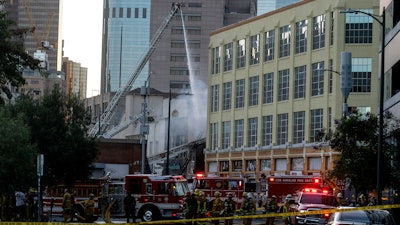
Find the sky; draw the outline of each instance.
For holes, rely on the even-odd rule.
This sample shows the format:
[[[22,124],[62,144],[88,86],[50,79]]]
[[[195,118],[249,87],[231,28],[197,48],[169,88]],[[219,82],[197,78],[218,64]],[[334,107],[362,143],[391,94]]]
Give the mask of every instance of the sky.
[[[87,89],[87,97],[95,96],[99,94],[100,90],[101,55],[102,21],[103,0],[63,0],[62,23],[62,37],[64,41],[64,56],[75,62],[80,63],[82,67],[88,68]]]

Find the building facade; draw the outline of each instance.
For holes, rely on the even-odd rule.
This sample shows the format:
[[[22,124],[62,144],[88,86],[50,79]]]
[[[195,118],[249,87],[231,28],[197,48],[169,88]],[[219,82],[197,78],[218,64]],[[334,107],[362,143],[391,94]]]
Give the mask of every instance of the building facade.
[[[79,96],[80,99],[85,99],[86,97],[87,85],[87,68],[83,67],[81,67],[81,64],[68,59],[68,57],[64,57],[63,60],[63,64],[62,68],[65,73],[66,83],[66,92],[67,96],[74,95]]]
[[[28,32],[25,38],[24,43],[25,50],[32,55],[38,50],[45,51],[48,55],[48,65],[47,69],[52,71],[61,70],[62,51],[61,27],[61,10],[60,12],[62,2],[59,0],[37,0],[33,1],[25,0],[6,0],[5,9],[9,14],[9,18],[15,21],[19,28],[33,28],[34,30],[32,33]]]
[[[371,18],[362,14],[343,14],[338,11],[348,8],[362,10],[374,14],[379,14],[379,2],[371,0],[354,1],[336,0],[332,1],[316,0],[305,0],[223,28],[212,32],[209,47],[209,73],[207,135],[205,154],[205,173],[223,176],[243,176],[255,181],[263,175],[316,174],[323,176],[331,168],[338,153],[331,149],[326,140],[320,138],[321,133],[327,133],[335,129],[335,120],[343,116],[343,96],[341,92],[341,52],[351,52],[352,86],[348,100],[349,110],[355,109],[376,114],[378,102],[379,56],[380,26]]]
[[[133,84],[132,89],[143,86],[148,79],[149,87],[168,93],[170,88],[175,92],[191,88],[190,79],[207,84],[207,71],[208,55],[207,50],[210,32],[225,25],[237,22],[256,15],[254,0],[236,0],[232,1],[218,0],[210,0],[196,1],[187,0],[179,2],[182,3],[181,9],[174,17],[164,32],[149,61]],[[150,41],[171,10],[171,6],[174,1],[149,1],[145,0],[133,1],[106,0],[104,3],[103,22],[102,66],[101,79],[101,93],[116,91],[125,86],[128,80],[136,69],[141,58],[148,50]],[[190,56],[191,67],[188,66],[187,51]],[[185,26],[187,34],[185,39],[183,26]],[[190,78],[189,70],[194,75]],[[185,48],[187,44],[189,51]]]
[[[258,0],[257,3],[257,15],[265,14],[266,13],[277,9],[294,3],[299,1],[301,0]]]

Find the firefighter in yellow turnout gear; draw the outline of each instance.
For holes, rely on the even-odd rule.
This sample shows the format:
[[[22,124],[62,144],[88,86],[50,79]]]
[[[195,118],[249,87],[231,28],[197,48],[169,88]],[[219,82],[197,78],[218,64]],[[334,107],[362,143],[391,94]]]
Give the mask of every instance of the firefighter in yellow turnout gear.
[[[224,207],[224,203],[221,199],[221,193],[217,191],[214,194],[215,198],[213,202],[212,212],[212,216],[215,217],[220,217],[223,212]],[[216,225],[220,224],[219,223],[219,220],[213,220],[213,224]]]
[[[206,218],[207,208],[208,202],[206,198],[205,197],[204,192],[198,192],[198,197],[197,202],[198,200],[197,218]],[[207,223],[204,221],[200,221],[196,223],[199,225],[204,225]]]
[[[255,203],[252,199],[251,193],[243,193],[243,202],[242,202],[240,211],[242,215],[246,216],[249,215],[254,215],[255,211],[256,208]],[[246,225],[251,225],[252,223],[252,218],[243,218],[243,224]]]

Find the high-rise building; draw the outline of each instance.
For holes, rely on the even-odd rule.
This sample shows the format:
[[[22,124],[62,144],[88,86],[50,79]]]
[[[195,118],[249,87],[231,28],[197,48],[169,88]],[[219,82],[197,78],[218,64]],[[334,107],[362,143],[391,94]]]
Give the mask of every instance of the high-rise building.
[[[70,94],[79,96],[80,99],[85,99],[86,97],[87,85],[87,68],[83,67],[81,67],[81,64],[68,59],[68,57],[64,57],[63,60],[63,64],[62,68],[65,73],[66,85],[66,92],[67,96],[72,95]]]
[[[131,88],[142,87],[149,77],[149,86],[167,93],[171,89],[175,91],[190,88],[188,61],[186,57],[186,43],[190,50],[191,70],[196,78],[207,84],[208,55],[207,48],[211,31],[224,26],[256,15],[255,0],[236,0],[232,1],[216,0],[190,1],[182,1],[181,10],[176,14],[166,29],[148,63],[143,69]],[[137,67],[141,56],[147,52],[150,41],[154,36],[157,30],[170,12],[173,1],[140,0],[136,1],[106,0],[104,4],[103,21],[103,28],[101,93],[118,90],[126,85],[128,79]],[[185,38],[183,25],[186,29],[186,40]]]
[[[257,0],[257,15],[260,15],[277,9],[291,4],[302,0]]]
[[[353,1],[331,0],[305,0],[217,30],[211,33],[209,46],[210,64],[209,71],[207,127],[205,158],[205,173],[221,176],[238,176],[247,177],[254,182],[264,175],[325,175],[328,170],[332,169],[336,157],[339,153],[324,140],[319,138],[320,134],[334,131],[334,120],[342,118],[344,98],[341,89],[342,63],[342,53],[350,52],[352,82],[350,95],[347,100],[349,110],[357,109],[361,113],[370,112],[376,115],[378,102],[379,84],[379,51],[381,28],[374,19],[364,14],[343,14],[338,11],[350,8],[377,15],[379,11],[379,7],[374,0]]]
[[[33,56],[37,49],[38,50],[45,51],[48,56],[48,62],[47,69],[54,71],[61,69],[61,56],[62,52],[61,35],[60,17],[61,0],[6,0],[5,9],[9,14],[9,18],[15,21],[19,28],[34,28],[32,33],[28,32],[24,41],[25,50],[29,52]]]

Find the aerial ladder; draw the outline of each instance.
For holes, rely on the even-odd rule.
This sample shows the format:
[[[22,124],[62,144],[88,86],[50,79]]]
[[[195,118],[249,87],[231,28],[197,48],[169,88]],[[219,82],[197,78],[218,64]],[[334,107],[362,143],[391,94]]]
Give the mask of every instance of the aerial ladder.
[[[170,12],[156,32],[154,36],[150,42],[148,50],[144,54],[139,62],[138,66],[134,72],[129,78],[125,86],[119,89],[115,94],[109,103],[107,107],[96,123],[89,131],[89,136],[95,137],[94,136],[102,131],[103,127],[107,125],[111,119],[115,109],[119,101],[131,88],[134,82],[150,58],[152,54],[155,50],[155,48],[161,37],[163,33],[175,14],[176,14],[182,5],[179,3],[173,3],[172,8]]]

